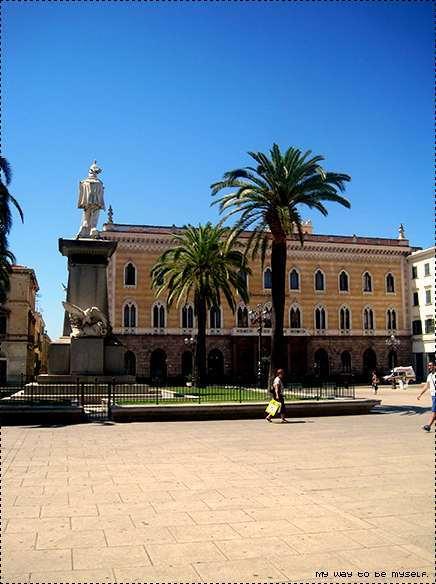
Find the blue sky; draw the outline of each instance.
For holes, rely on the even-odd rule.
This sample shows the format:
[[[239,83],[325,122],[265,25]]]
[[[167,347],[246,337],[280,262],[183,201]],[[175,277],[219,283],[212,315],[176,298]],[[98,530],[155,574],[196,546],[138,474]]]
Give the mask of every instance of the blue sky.
[[[306,212],[318,233],[396,237],[399,223],[403,222],[412,245],[433,246],[433,39],[431,3],[332,2],[246,3],[35,2],[27,3],[8,2],[2,4],[3,150],[14,170],[11,192],[20,200],[26,217],[22,226],[16,216],[10,243],[19,263],[35,268],[41,289],[40,304],[52,338],[61,334],[63,283],[67,280],[65,259],[57,252],[57,238],[75,236],[81,221],[76,205],[78,180],[84,178],[94,157],[102,168],[106,200],[113,208],[116,223],[170,224],[198,223],[217,219],[217,208],[210,208],[210,184],[220,178],[224,171],[248,164],[247,150],[267,151],[274,141],[284,148],[292,145],[325,155],[327,169],[349,173],[353,179],[346,191],[353,209],[331,206],[328,218]]]

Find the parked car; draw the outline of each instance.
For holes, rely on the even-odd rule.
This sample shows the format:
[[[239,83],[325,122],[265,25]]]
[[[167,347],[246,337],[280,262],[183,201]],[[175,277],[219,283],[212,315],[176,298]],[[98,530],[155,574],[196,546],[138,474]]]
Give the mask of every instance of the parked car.
[[[400,366],[395,368],[387,375],[383,376],[383,380],[387,383],[391,383],[395,387],[398,383],[400,387],[407,387],[409,383],[415,383],[416,377],[414,370],[412,366]]]

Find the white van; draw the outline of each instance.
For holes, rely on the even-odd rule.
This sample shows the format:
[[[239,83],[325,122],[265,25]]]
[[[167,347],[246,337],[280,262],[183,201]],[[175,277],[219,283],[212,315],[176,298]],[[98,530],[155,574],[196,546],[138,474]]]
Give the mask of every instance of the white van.
[[[406,389],[410,382],[414,383],[416,380],[416,376],[414,370],[412,366],[400,366],[394,368],[391,373],[383,377],[384,381],[392,383],[395,388],[397,382],[401,389]]]

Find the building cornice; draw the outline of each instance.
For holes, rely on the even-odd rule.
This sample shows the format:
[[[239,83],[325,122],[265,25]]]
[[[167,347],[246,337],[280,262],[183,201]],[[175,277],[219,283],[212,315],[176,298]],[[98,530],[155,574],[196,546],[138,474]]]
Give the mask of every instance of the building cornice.
[[[375,257],[381,261],[385,259],[389,260],[395,257],[409,256],[413,248],[408,245],[395,245],[396,240],[375,240],[380,242],[376,244],[368,239],[360,238],[368,243],[358,242],[344,242],[342,238],[327,237],[319,236],[320,240],[314,240],[315,236],[310,236],[311,240],[306,241],[303,247],[296,241],[288,239],[287,248],[288,254],[297,259],[315,258],[320,254],[333,256],[337,256],[344,260],[361,259],[363,255],[367,258]],[[157,234],[153,233],[133,233],[118,231],[105,231],[100,234],[103,240],[118,241],[118,250],[129,250],[162,252],[171,247],[172,243],[172,233]],[[269,248],[266,253],[267,257],[272,253]]]

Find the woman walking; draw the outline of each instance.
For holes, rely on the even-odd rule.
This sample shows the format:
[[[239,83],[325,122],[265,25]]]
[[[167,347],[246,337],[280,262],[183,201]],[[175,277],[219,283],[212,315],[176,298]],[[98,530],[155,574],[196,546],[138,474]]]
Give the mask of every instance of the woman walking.
[[[273,386],[270,391],[276,401],[280,402],[281,405],[280,410],[279,409],[282,423],[286,423],[290,422],[286,418],[286,408],[283,394],[284,384],[283,386],[284,370],[282,369],[277,369],[275,378],[273,382]],[[268,414],[265,421],[272,422],[272,415]]]

